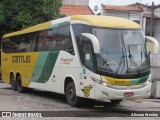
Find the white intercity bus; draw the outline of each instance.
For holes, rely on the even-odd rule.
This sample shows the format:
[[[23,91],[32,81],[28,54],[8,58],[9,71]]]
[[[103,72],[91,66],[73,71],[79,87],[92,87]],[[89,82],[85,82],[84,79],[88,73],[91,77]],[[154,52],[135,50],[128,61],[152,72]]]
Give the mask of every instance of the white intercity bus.
[[[66,98],[69,105],[76,106],[80,104],[83,97],[100,101],[105,101],[109,100],[114,103],[118,103],[125,99],[146,98],[150,96],[151,90],[151,78],[150,69],[149,52],[147,46],[147,41],[143,33],[141,28],[138,24],[128,20],[114,17],[102,16],[80,15],[75,16],[66,17],[44,23],[19,31],[7,34],[3,36],[1,57],[2,65],[2,80],[7,83],[11,84],[12,89],[22,92],[26,88],[32,88],[54,92],[66,95]]]

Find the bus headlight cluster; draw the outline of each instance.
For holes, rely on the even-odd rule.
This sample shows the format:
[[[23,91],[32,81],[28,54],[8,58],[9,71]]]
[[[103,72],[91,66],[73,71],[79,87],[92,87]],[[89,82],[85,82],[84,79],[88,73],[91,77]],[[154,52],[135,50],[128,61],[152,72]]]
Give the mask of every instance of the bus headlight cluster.
[[[107,83],[109,82],[104,81],[91,77],[92,80],[106,87],[112,86],[112,84]]]
[[[145,86],[149,85],[151,81],[149,80],[144,83],[142,84]]]
[[[142,84],[145,86],[149,85],[151,81],[151,75],[146,82]]]
[[[107,82],[103,81],[102,81],[98,84],[104,85],[102,86],[108,87],[113,86]]]
[[[100,83],[104,86],[105,86],[109,85],[105,82]]]
[[[101,81],[100,84],[106,87],[108,87],[113,86],[107,82],[103,81]]]

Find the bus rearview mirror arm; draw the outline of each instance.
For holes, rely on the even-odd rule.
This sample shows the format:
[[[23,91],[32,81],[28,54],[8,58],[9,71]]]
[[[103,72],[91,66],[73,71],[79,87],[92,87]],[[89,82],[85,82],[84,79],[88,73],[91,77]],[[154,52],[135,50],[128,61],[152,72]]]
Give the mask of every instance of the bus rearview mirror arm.
[[[93,35],[89,33],[82,33],[81,35],[91,40],[91,41],[93,45],[94,53],[98,53],[96,54],[100,53],[99,41],[98,41],[97,37],[96,37]]]
[[[155,38],[148,36],[146,36],[146,39],[154,43],[154,54],[158,54],[159,52],[159,43]]]

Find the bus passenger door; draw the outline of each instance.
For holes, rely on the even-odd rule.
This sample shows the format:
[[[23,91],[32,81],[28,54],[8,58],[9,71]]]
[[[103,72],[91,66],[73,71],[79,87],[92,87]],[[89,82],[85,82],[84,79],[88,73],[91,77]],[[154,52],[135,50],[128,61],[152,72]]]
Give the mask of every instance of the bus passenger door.
[[[93,49],[91,41],[90,41],[86,40],[88,41],[83,41],[82,48],[80,51],[80,56],[83,66],[81,70],[80,71],[80,96],[89,98],[93,98],[94,100],[94,81],[90,78],[92,77],[96,76],[95,75],[94,71],[93,73],[94,69],[94,58],[93,60],[94,56]],[[85,39],[87,39],[86,37]]]

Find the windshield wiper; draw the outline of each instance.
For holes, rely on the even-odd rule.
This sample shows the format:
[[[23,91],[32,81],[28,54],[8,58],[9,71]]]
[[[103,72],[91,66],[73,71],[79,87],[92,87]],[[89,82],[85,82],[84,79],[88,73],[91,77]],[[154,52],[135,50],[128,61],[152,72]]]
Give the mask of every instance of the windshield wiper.
[[[130,46],[128,46],[128,51],[129,53],[128,58],[130,59],[131,67],[133,62],[134,68],[135,66],[138,73],[140,72],[140,71],[136,62],[132,54],[131,55]]]
[[[121,72],[121,74],[125,67],[125,62],[124,60],[126,56],[125,55],[122,47],[122,56],[119,63],[118,62],[118,67],[116,71],[115,70],[116,75],[119,71],[122,64],[123,63],[124,63],[124,65]],[[123,61],[124,61],[124,62],[123,62]]]

